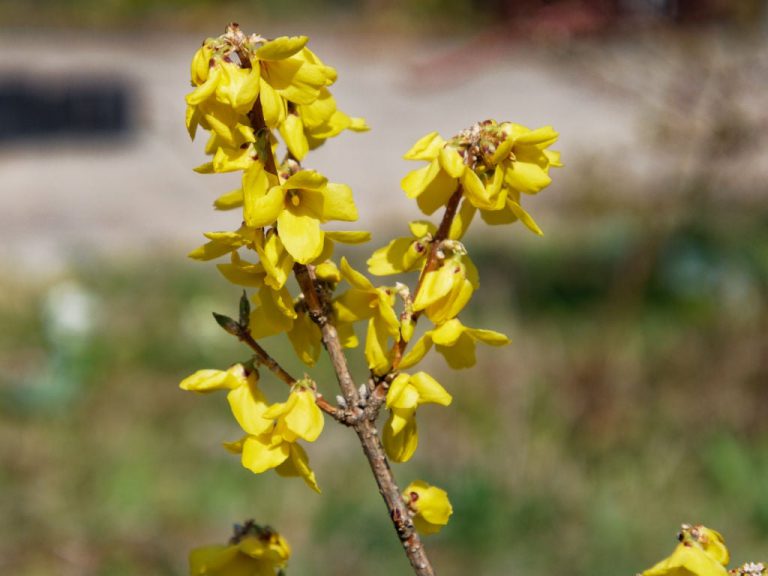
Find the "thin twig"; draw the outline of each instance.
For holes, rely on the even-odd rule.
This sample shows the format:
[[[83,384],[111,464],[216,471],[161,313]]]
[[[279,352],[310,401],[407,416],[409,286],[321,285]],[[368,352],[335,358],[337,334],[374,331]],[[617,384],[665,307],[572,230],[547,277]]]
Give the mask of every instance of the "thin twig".
[[[257,357],[259,363],[266,367],[281,380],[289,386],[293,386],[297,381],[273,358],[269,355],[266,351],[252,336],[249,330],[241,327],[237,335],[238,339],[252,349]],[[339,421],[344,422],[349,418],[335,407],[329,403],[318,393],[316,396],[316,404],[322,411]]]

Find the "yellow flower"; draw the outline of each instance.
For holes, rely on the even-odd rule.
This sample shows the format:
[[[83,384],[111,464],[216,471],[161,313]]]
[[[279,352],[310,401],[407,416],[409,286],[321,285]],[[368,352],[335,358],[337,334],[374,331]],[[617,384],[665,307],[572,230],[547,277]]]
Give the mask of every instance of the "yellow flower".
[[[387,287],[376,287],[362,274],[351,267],[345,258],[341,259],[340,272],[350,285],[350,289],[333,302],[338,322],[351,324],[361,320],[368,320],[365,353],[369,368],[378,374],[384,374],[391,365],[389,357],[388,338],[399,335],[399,319],[393,307],[395,296],[394,290]]]
[[[197,260],[206,261],[218,258],[237,250],[242,247],[255,248],[255,243],[260,231],[246,226],[241,226],[237,231],[210,232],[204,233],[204,236],[210,240],[207,243],[197,248],[188,254],[188,257]]]
[[[242,364],[236,364],[226,371],[216,370],[201,370],[186,378],[180,384],[181,389],[202,393],[206,393],[218,390],[229,390],[227,397],[232,413],[240,426],[249,434],[261,434],[270,429],[273,423],[265,414],[268,408],[265,397],[258,387],[258,372],[254,370],[247,372]]]
[[[419,480],[411,483],[403,492],[402,496],[414,515],[413,520],[416,530],[423,535],[435,534],[441,530],[448,522],[453,510],[446,491]]]
[[[284,538],[269,528],[259,526],[251,522],[240,528],[243,533],[237,534],[231,545],[213,545],[193,549],[189,556],[190,576],[276,576],[285,565],[291,554],[290,546]]]
[[[411,458],[418,445],[418,435],[415,414],[418,406],[428,403],[434,403],[447,406],[452,402],[452,397],[437,381],[425,372],[419,372],[411,376],[405,373],[400,373],[391,384],[386,397],[386,406],[390,411],[390,415],[383,429],[383,445],[390,459],[397,462],[405,462]]]
[[[559,135],[550,127],[531,130],[518,124],[507,122],[500,124],[490,120],[475,125],[446,142],[436,133],[431,133],[419,140],[405,156],[406,159],[429,161],[428,165],[409,173],[402,181],[402,186],[408,196],[416,199],[421,210],[429,214],[444,205],[461,183],[465,200],[480,211],[484,219],[491,224],[511,223],[519,219],[532,231],[541,234],[541,230],[520,204],[520,193],[534,194],[550,184],[549,168],[561,166],[559,153],[547,150]],[[468,215],[471,220],[471,209],[467,208]]]
[[[247,435],[238,441],[224,444],[228,450],[241,456],[242,466],[258,474],[274,468],[280,476],[302,478],[308,486],[319,493],[320,491],[315,475],[310,466],[306,452],[296,441],[302,439],[311,442],[315,441],[322,431],[324,422],[322,413],[316,404],[315,394],[311,384],[305,381],[299,381],[294,386],[286,402],[265,406],[261,415],[268,423],[266,428],[257,430],[247,428],[241,424]]]
[[[398,274],[413,271],[423,266],[433,237],[438,230],[432,223],[425,221],[413,221],[408,224],[413,237],[402,237],[394,239],[386,246],[375,251],[367,261],[369,272],[375,275],[387,275]]]
[[[641,576],[724,576],[728,574],[724,566],[728,564],[730,558],[722,536],[717,532],[700,525],[693,526],[683,525],[678,537],[680,542],[671,555],[651,568],[643,572]]]
[[[460,244],[456,243],[457,245],[452,256],[443,260],[437,269],[426,273],[423,278],[417,294],[413,302],[413,311],[424,310],[428,318],[435,324],[442,324],[456,316],[464,307],[470,299],[473,293],[479,286],[479,277],[475,267]]]
[[[436,344],[436,350],[443,355],[450,367],[454,369],[461,369],[473,366],[476,362],[475,346],[477,342],[495,346],[502,346],[509,343],[508,337],[501,333],[490,330],[470,328],[463,325],[458,318],[454,318],[425,333],[402,360],[399,367],[403,369],[413,366],[421,360],[431,348],[432,344]]]
[[[316,403],[315,393],[309,381],[299,381],[294,386],[286,402],[273,404],[265,414],[266,417],[276,419],[275,433],[279,433],[287,442],[294,442],[299,438],[313,443],[319,436],[323,429],[324,423],[323,415]]]
[[[353,221],[357,219],[357,212],[350,189],[345,185],[328,182],[325,177],[314,171],[303,170],[291,176],[281,185],[268,188],[263,180],[255,178],[252,186],[244,186],[244,212],[246,225],[256,228],[276,224],[282,242],[289,254],[298,262],[304,264],[310,263],[322,253],[324,245],[324,233],[320,227],[320,223],[332,220]]]

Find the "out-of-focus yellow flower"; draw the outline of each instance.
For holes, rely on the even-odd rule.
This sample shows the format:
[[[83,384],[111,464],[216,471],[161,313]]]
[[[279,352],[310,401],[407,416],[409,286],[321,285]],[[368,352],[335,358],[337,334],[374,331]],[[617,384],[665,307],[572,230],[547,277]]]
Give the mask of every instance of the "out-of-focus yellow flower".
[[[421,360],[435,343],[436,350],[442,354],[451,368],[460,369],[471,367],[476,363],[475,347],[477,342],[495,346],[502,346],[509,343],[509,338],[501,333],[490,330],[465,327],[458,318],[454,318],[425,333],[413,346],[409,352],[404,356],[399,367],[403,369],[413,366]]]
[[[353,221],[357,219],[357,212],[350,189],[346,185],[327,182],[325,177],[314,171],[303,170],[291,176],[281,185],[267,189],[264,181],[254,181],[254,186],[244,189],[244,213],[247,226],[257,228],[272,225],[276,223],[280,238],[287,251],[298,262],[304,264],[310,263],[320,255],[324,246],[324,234],[319,225],[330,220]]]
[[[413,518],[414,526],[419,533],[426,535],[438,533],[448,522],[453,510],[446,491],[420,480],[412,482],[404,491],[402,495],[408,506],[414,514]]]
[[[729,573],[725,568],[729,561],[729,554],[722,537],[718,532],[700,525],[691,526],[686,524],[682,528],[678,536],[680,542],[670,556],[649,569],[643,572],[641,576],[725,576]]]
[[[432,403],[447,406],[452,402],[452,397],[435,379],[425,372],[419,372],[412,375],[401,373],[392,381],[386,397],[386,406],[390,411],[390,415],[383,428],[383,444],[389,458],[397,462],[405,462],[411,458],[418,445],[418,435],[415,415],[417,407],[428,403]]]
[[[399,335],[399,319],[393,307],[395,296],[394,289],[387,287],[376,287],[362,274],[351,267],[345,258],[342,258],[340,265],[341,274],[352,287],[333,302],[338,321],[342,324],[346,323],[350,324],[362,320],[368,320],[368,328],[366,340],[365,353],[370,369],[379,374],[383,374],[391,366],[389,357],[388,338]]]
[[[276,532],[267,527],[261,527],[251,522],[239,528],[241,533],[236,534],[230,545],[214,545],[197,548],[191,551],[189,558],[190,576],[276,576],[285,565],[292,551],[286,540]]]

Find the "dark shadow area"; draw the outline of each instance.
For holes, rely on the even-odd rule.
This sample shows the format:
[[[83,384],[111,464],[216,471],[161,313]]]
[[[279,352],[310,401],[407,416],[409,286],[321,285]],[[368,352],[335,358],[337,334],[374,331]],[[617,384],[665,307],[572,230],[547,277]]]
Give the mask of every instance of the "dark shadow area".
[[[0,144],[43,139],[124,137],[134,129],[134,99],[130,90],[122,83],[112,80],[84,79],[73,79],[65,83],[52,83],[40,80],[15,78],[0,79]]]

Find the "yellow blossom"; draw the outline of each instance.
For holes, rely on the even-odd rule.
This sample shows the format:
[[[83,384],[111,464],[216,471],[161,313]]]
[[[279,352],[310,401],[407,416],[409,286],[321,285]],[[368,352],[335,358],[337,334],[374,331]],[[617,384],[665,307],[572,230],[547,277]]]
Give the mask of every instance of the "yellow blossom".
[[[384,373],[390,366],[389,351],[387,346],[389,337],[396,337],[399,333],[399,319],[393,307],[395,296],[394,289],[386,287],[376,287],[362,274],[351,267],[345,258],[341,259],[340,272],[350,285],[350,289],[334,301],[336,316],[340,323],[351,323],[368,319],[368,329],[366,339],[365,354],[368,361],[369,368],[378,374]]]
[[[330,220],[353,221],[357,219],[357,212],[350,189],[346,185],[327,182],[325,177],[314,171],[302,170],[291,176],[282,184],[268,189],[263,180],[255,180],[252,187],[244,187],[244,204],[246,225],[256,228],[276,224],[282,242],[286,249],[297,262],[304,264],[310,263],[320,255],[324,246],[324,234],[319,225]]]
[[[299,381],[294,386],[286,402],[273,404],[265,414],[266,417],[276,419],[276,433],[280,433],[287,442],[294,442],[299,438],[313,443],[319,436],[324,426],[323,414],[316,403],[315,393],[311,385],[305,381]]]
[[[725,576],[729,573],[725,568],[729,561],[729,554],[722,537],[718,532],[700,525],[692,526],[684,524],[678,538],[680,542],[670,556],[649,569],[643,572],[641,576]]]
[[[193,549],[189,558],[190,576],[276,576],[285,565],[291,554],[290,547],[284,538],[269,528],[263,528],[252,523],[242,527],[244,533],[236,535],[232,544],[207,546]]]
[[[418,435],[415,415],[417,407],[427,403],[432,403],[447,406],[452,402],[452,397],[435,379],[425,372],[419,372],[412,375],[401,373],[393,380],[387,393],[386,406],[390,411],[390,415],[383,428],[383,444],[389,458],[397,462],[405,462],[411,458],[418,445]]]
[[[476,363],[475,347],[477,342],[495,346],[502,346],[509,343],[508,337],[501,333],[490,330],[471,328],[464,326],[459,319],[454,318],[425,333],[413,346],[411,350],[403,358],[399,367],[404,369],[412,366],[419,362],[426,354],[434,343],[436,346],[436,350],[443,355],[451,368],[460,369],[471,367]]]
[[[441,324],[455,317],[465,306],[474,292],[479,286],[479,280],[477,270],[467,255],[463,247],[459,245],[452,256],[443,260],[437,269],[428,272],[423,276],[419,289],[413,302],[413,311],[424,310],[428,318],[435,324]]]
[[[394,239],[387,246],[377,249],[367,261],[369,272],[375,275],[388,275],[404,273],[419,269],[424,263],[432,240],[438,229],[430,222],[417,220],[410,222],[409,227],[413,237],[402,237]]]
[[[408,485],[402,495],[410,510],[414,513],[413,520],[416,531],[424,535],[434,534],[440,531],[448,522],[453,510],[446,491],[418,479]]]
[[[183,380],[180,384],[181,389],[203,393],[219,390],[229,390],[227,397],[232,413],[243,430],[250,434],[262,434],[272,426],[272,421],[264,415],[268,408],[265,397],[258,387],[258,373],[254,370],[247,372],[242,364],[236,364],[226,371],[216,370],[201,370]]]
[[[559,153],[546,149],[559,137],[550,126],[534,130],[509,122],[499,123],[489,120],[475,125],[446,142],[436,133],[431,133],[419,140],[405,156],[406,159],[429,161],[428,165],[407,174],[402,181],[402,186],[408,196],[416,199],[419,206],[425,213],[430,214],[445,204],[460,185],[466,201],[481,212],[482,217],[490,224],[510,223],[519,220],[536,234],[541,234],[540,228],[520,204],[520,193],[534,194],[550,184],[549,168],[561,166]],[[471,218],[471,209],[467,208],[467,217]]]

